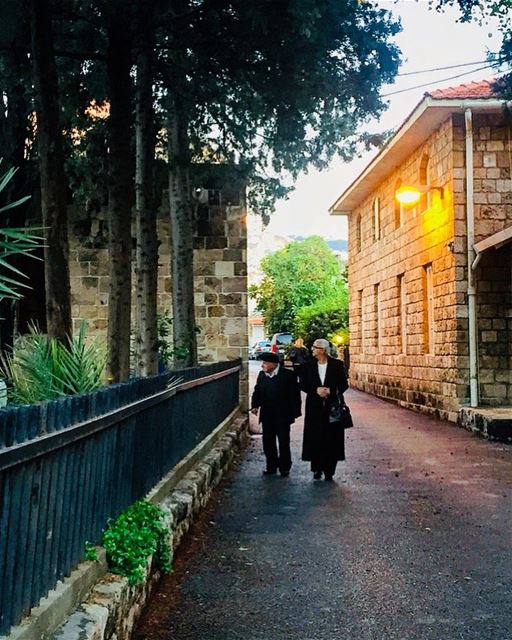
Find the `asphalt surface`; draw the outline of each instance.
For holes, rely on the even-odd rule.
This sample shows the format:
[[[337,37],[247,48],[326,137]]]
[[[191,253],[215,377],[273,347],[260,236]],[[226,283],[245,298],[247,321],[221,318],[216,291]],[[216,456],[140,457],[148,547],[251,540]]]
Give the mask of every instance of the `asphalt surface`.
[[[460,639],[512,640],[512,446],[485,441],[453,425],[422,416],[351,389],[346,395],[356,426],[347,433],[347,462],[339,463],[334,483],[313,480],[307,464],[300,461],[301,421],[292,428],[294,464],[289,478],[261,476],[264,465],[260,436],[253,437],[247,451],[176,554],[174,574],[163,580],[135,633],[134,640],[393,640],[456,640]]]

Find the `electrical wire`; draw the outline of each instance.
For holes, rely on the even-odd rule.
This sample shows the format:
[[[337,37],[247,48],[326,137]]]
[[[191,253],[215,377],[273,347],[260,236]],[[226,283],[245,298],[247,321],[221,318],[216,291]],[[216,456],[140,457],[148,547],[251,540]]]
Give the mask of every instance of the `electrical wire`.
[[[426,87],[444,82],[455,79],[474,73],[487,69],[492,68],[495,64],[488,64],[488,65],[452,76],[445,78],[424,83],[406,88],[390,92],[382,95],[383,98],[398,94],[420,88]]]
[[[397,74],[397,77],[402,77],[421,74],[430,72],[441,71],[450,69],[463,67],[486,63],[496,62],[500,59],[496,58],[497,59],[489,60],[490,59],[471,62],[457,64],[427,69],[408,72],[402,73]]]

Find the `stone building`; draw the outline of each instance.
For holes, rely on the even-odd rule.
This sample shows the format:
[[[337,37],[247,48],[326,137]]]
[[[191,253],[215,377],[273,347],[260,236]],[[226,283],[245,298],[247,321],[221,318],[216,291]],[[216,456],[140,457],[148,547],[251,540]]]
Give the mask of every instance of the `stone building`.
[[[225,166],[210,166],[196,167],[194,184],[202,189],[202,196],[196,207],[196,230],[194,240],[194,288],[196,321],[200,329],[198,336],[198,358],[201,363],[205,363],[241,357],[244,363],[241,381],[241,398],[246,402],[248,383],[247,364],[248,347],[247,292],[247,241],[245,185],[233,168]],[[82,319],[89,321],[89,332],[106,336],[108,312],[109,278],[108,249],[108,212],[101,212],[92,218],[83,211],[75,211],[71,215],[70,232],[70,267],[73,323],[76,329]],[[158,288],[158,313],[170,313],[172,285],[167,199],[164,193],[158,219],[159,259]]]
[[[333,204],[331,214],[349,216],[349,261],[351,386],[455,422],[463,406],[512,406],[512,260],[511,122],[490,83],[485,81],[427,93],[385,147]],[[396,196],[408,186],[416,187],[421,199],[413,205],[400,204]]]

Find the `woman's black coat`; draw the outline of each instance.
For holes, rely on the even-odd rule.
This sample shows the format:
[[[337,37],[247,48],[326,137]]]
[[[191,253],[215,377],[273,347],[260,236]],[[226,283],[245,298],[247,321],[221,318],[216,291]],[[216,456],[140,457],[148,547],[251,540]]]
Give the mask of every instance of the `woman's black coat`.
[[[317,387],[326,385],[330,390],[330,398],[334,398],[337,391],[341,396],[348,387],[348,381],[342,361],[329,357],[324,384],[321,383],[318,371],[318,362],[314,359],[306,365],[300,379],[301,389],[307,393],[306,401],[303,440],[302,460],[309,461],[323,457],[327,454],[337,460],[344,460],[344,430],[338,425],[329,423],[329,412],[330,400],[321,398],[317,393]]]

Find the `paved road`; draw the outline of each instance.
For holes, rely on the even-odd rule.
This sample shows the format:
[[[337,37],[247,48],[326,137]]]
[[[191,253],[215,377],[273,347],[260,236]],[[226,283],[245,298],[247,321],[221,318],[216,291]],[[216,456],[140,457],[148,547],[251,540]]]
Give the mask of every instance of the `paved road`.
[[[512,446],[490,443],[452,425],[433,420],[359,392],[350,391],[346,394],[357,426],[347,434],[347,461],[338,467],[335,483],[312,481],[307,465],[299,461],[302,424],[293,427],[294,464],[290,478],[262,477],[261,437],[253,437],[245,456],[218,493],[178,554],[175,573],[163,581],[136,633],[133,640],[459,640],[512,640]]]

